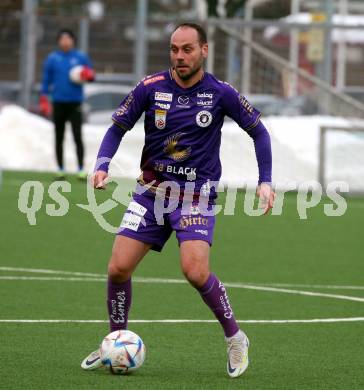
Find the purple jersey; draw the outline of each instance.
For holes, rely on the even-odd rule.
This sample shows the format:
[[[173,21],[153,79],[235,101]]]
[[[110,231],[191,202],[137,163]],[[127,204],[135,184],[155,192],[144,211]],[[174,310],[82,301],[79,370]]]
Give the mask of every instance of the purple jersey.
[[[218,80],[212,75],[205,72],[201,80],[189,88],[182,88],[177,84],[170,70],[147,77],[138,83],[134,89],[121,103],[118,109],[112,116],[114,123],[123,129],[130,130],[145,111],[145,143],[141,159],[142,183],[149,183],[155,180],[155,186],[164,181],[175,181],[183,188],[186,181],[194,181],[196,190],[209,181],[219,181],[221,174],[221,166],[219,153],[221,141],[221,130],[225,115],[231,118],[242,128],[248,132],[259,123],[260,113],[250,105],[248,101],[234,88],[228,83]]]

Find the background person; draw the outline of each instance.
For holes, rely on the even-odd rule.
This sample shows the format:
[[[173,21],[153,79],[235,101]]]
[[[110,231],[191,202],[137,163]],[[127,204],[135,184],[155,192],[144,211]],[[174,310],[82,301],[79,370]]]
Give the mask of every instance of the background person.
[[[75,143],[78,163],[78,174],[80,179],[87,178],[84,169],[84,147],[82,137],[82,103],[84,99],[83,87],[83,83],[89,81],[93,81],[95,76],[90,59],[86,54],[76,49],[75,48],[76,39],[74,33],[68,29],[63,29],[59,31],[57,39],[59,49],[49,54],[44,63],[42,79],[41,94],[39,104],[41,113],[46,116],[50,116],[53,110],[53,117],[55,132],[55,149],[58,168],[58,172],[57,176],[60,178],[65,178],[65,171],[63,153],[63,145],[66,122],[70,122]],[[52,107],[47,96],[51,95]]]

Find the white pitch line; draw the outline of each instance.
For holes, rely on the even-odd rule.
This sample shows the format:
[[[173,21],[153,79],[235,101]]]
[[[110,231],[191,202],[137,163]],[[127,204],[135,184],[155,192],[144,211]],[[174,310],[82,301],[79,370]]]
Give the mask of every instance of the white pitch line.
[[[327,298],[338,299],[352,301],[360,302],[364,302],[364,298],[360,297],[332,294],[314,292],[310,291],[292,290],[280,288],[268,287],[261,286],[247,285],[236,283],[224,283],[225,287],[236,288],[240,288],[256,290],[261,291],[278,292],[283,293],[300,295],[309,296],[313,296]]]
[[[334,285],[312,284],[303,284],[281,283],[256,283],[248,282],[243,285],[265,286],[272,287],[290,287],[297,288],[295,287],[310,288],[335,289],[345,289],[360,290],[364,290],[364,286],[352,285]],[[0,267],[0,271],[24,272],[33,273],[41,273],[62,275],[85,276],[106,279],[106,274],[91,273],[79,272],[65,271],[61,270],[41,269],[26,268],[8,267]],[[169,283],[186,283],[186,280],[182,279],[166,279],[156,278],[134,277],[133,280],[140,283],[144,282]]]
[[[262,291],[274,292],[307,296],[312,296],[335,299],[359,302],[364,302],[364,298],[360,297],[335,294],[320,293],[309,291],[295,290],[280,288],[256,285],[248,284],[224,282],[225,287],[247,289]],[[41,269],[16,268],[12,267],[0,267],[0,270],[6,271],[10,271],[37,272],[51,274],[57,274],[85,276],[91,276],[100,278],[106,276],[99,274],[94,274],[78,272],[60,271]],[[139,283],[156,283],[179,284],[187,284],[187,281],[183,279],[174,279],[152,278],[135,277],[132,281]]]
[[[265,324],[289,324],[312,323],[327,323],[350,322],[364,322],[364,317],[350,317],[348,318],[335,318],[301,319],[272,320],[237,320],[238,323]],[[108,320],[86,320],[44,319],[0,319],[0,323],[84,323],[88,324],[99,323],[108,323]],[[205,320],[197,319],[199,320],[189,319],[165,319],[147,320],[138,319],[134,320],[129,320],[128,323],[159,323],[174,324],[197,323],[217,323],[217,320]]]
[[[57,271],[41,269],[30,269],[6,267],[0,267],[0,271],[24,272],[53,274],[80,275],[81,277],[70,278],[54,277],[34,277],[18,276],[20,277],[12,276],[0,276],[0,280],[42,280],[49,281],[53,280],[68,281],[104,281],[107,279],[107,275],[77,272],[63,271]],[[276,283],[252,283],[248,282],[243,284],[245,285],[273,287],[290,287],[295,288],[299,287],[304,288],[333,289],[364,290],[364,286],[342,285],[323,285]],[[183,284],[187,283],[184,279],[166,279],[156,278],[134,277],[133,281],[141,283],[170,283]],[[88,276],[86,279],[83,275]]]
[[[133,282],[142,283],[151,283],[178,284],[188,284],[188,283],[185,279],[181,279],[161,278],[141,277],[133,277]]]
[[[32,281],[68,281],[73,282],[75,281],[80,282],[78,281],[85,282],[101,282],[105,283],[106,279],[106,277],[102,278],[95,278],[73,277],[49,277],[33,276],[35,277],[29,276],[0,276],[0,280],[15,280],[15,281],[19,280]]]
[[[341,285],[325,285],[319,284],[321,285],[311,284],[300,284],[280,283],[256,283],[255,285],[269,286],[274,287],[284,287],[303,288],[307,288],[328,289],[335,289],[360,290],[364,290],[364,286]]]
[[[0,267],[0,271],[24,272],[29,273],[43,273],[47,274],[66,275],[79,276],[100,277],[105,277],[105,275],[103,274],[88,273],[80,272],[76,272],[57,270],[28,268],[6,267]]]
[[[277,292],[283,293],[300,295],[313,296],[336,299],[347,300],[351,301],[364,302],[364,298],[360,297],[332,294],[321,293],[308,291],[294,290],[279,288],[247,284],[237,283],[224,282],[224,287],[247,289],[262,291]],[[136,278],[132,280],[141,283],[170,283],[172,284],[177,283],[186,283],[186,281],[178,279],[147,278]]]

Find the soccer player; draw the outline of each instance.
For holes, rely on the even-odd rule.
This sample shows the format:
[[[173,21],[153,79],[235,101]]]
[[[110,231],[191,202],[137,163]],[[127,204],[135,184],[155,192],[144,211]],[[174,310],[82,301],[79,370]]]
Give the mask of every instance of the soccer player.
[[[151,248],[160,252],[173,231],[175,230],[180,249],[181,268],[188,281],[200,294],[202,299],[214,314],[222,327],[226,338],[228,355],[227,370],[229,376],[236,377],[242,374],[248,366],[248,338],[237,324],[223,283],[209,270],[209,253],[212,242],[215,218],[211,212],[216,196],[216,186],[221,174],[219,153],[223,120],[226,115],[238,123],[253,139],[259,170],[259,178],[257,192],[264,204],[265,213],[272,207],[275,195],[271,188],[271,146],[269,134],[260,120],[260,115],[236,89],[203,70],[203,64],[208,54],[208,46],[205,32],[198,24],[186,23],[178,26],[171,36],[170,47],[171,69],[146,77],[134,89],[122,102],[112,118],[113,122],[102,142],[98,155],[98,165],[93,176],[94,188],[104,189],[108,176],[108,162],[115,154],[122,138],[134,125],[141,115],[145,112],[145,143],[141,159],[141,176],[115,240],[108,268],[108,280],[107,303],[111,331],[126,329],[131,301],[132,285],[131,276],[138,264]],[[80,364],[83,369],[94,369],[101,366],[99,351],[94,351]],[[190,196],[190,207],[184,207],[185,196],[188,192]],[[201,199],[208,196],[208,202],[201,208]]]
[[[42,80],[41,93],[39,104],[40,112],[47,117],[52,113],[52,107],[47,96],[51,93],[53,105],[53,118],[55,130],[55,148],[58,167],[58,178],[65,178],[63,156],[63,144],[66,122],[70,121],[76,148],[78,162],[79,174],[79,179],[85,179],[86,175],[83,169],[84,149],[82,138],[82,103],[84,99],[82,82],[93,81],[95,76],[90,59],[86,54],[75,49],[75,35],[71,30],[65,29],[59,31],[57,38],[59,49],[49,54],[44,63]],[[70,77],[70,70],[74,67],[82,65],[83,67],[80,73],[80,83],[73,82]]]

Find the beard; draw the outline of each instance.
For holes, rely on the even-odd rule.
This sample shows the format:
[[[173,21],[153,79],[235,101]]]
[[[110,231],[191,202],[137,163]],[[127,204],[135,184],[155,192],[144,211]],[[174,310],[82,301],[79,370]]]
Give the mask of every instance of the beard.
[[[178,70],[177,66],[174,66],[174,68],[177,74],[180,79],[185,81],[188,80],[196,74],[202,67],[202,62],[201,62],[193,68],[188,72],[186,73],[182,73]]]

